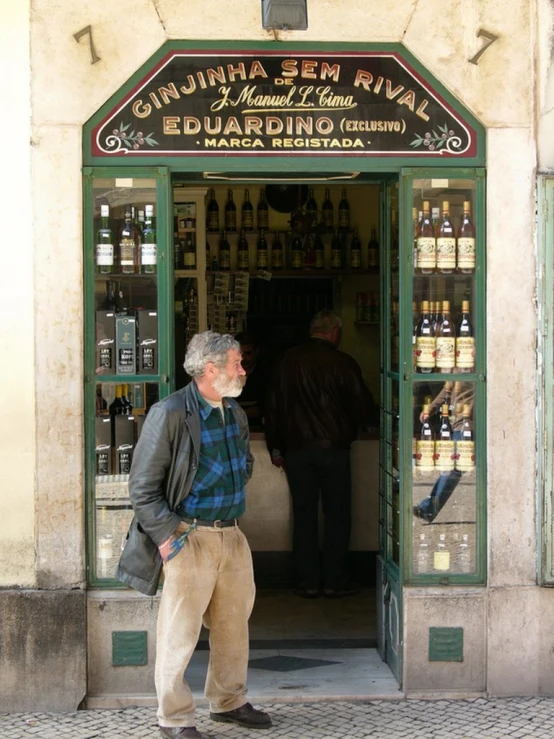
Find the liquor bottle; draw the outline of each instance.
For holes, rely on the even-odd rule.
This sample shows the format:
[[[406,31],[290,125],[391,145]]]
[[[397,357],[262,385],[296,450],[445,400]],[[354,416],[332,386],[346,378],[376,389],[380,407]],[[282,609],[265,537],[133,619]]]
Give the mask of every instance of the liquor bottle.
[[[302,241],[299,235],[295,234],[292,241],[291,248],[291,267],[294,269],[301,269],[303,264],[303,254]]]
[[[138,209],[137,223],[137,227],[139,232],[139,236],[142,238],[145,228],[145,210],[141,209]]]
[[[277,230],[274,235],[274,239],[272,244],[271,253],[271,266],[272,270],[279,270],[284,268],[284,256],[283,247],[282,243],[279,238],[279,233]]]
[[[353,232],[353,236],[350,245],[350,267],[353,269],[359,269],[361,266],[361,242],[358,236],[358,232],[356,227]]]
[[[435,333],[436,337],[436,332],[441,319],[441,315],[440,310],[441,305],[440,301],[431,301],[429,305],[430,313],[430,317]]]
[[[331,245],[331,269],[342,269],[343,265],[343,257],[342,242],[339,231],[338,229],[335,229],[333,239]]]
[[[194,236],[192,233],[187,233],[183,241],[183,268],[186,270],[192,270],[196,269],[196,250]]]
[[[462,300],[462,314],[457,327],[456,338],[456,372],[465,373],[473,372],[475,367],[475,343],[473,327],[469,316],[470,305],[468,300]]]
[[[135,240],[137,245],[138,255],[142,241],[142,232],[138,222],[138,210],[136,207],[131,205],[130,207],[131,211],[131,220],[135,236]]]
[[[125,405],[122,398],[122,386],[119,384],[117,384],[115,390],[115,396],[112,402],[109,406],[109,412],[110,416],[121,415],[125,415]]]
[[[230,270],[230,246],[229,242],[227,238],[227,232],[223,231],[219,249],[219,270],[226,271]]]
[[[233,232],[237,230],[236,213],[236,206],[233,200],[233,193],[232,189],[228,189],[228,199],[225,208],[225,231],[229,231]]]
[[[328,187],[325,191],[325,197],[324,201],[322,205],[322,222],[326,229],[333,229],[333,205],[331,201],[330,194],[330,190]]]
[[[463,404],[462,416],[463,420],[460,434],[462,435],[456,442],[456,456],[455,465],[456,469],[462,472],[472,471],[475,467],[475,447],[473,426],[471,418],[470,405]]]
[[[338,223],[339,229],[344,230],[350,230],[350,207],[346,195],[346,188],[342,188],[342,196],[338,208]]]
[[[96,415],[102,415],[103,411],[107,410],[107,402],[104,398],[102,394],[102,387],[98,384],[96,387],[96,392],[95,405]]]
[[[210,189],[209,194],[209,199],[207,207],[207,232],[219,232],[219,207],[215,195],[214,189]]]
[[[446,274],[450,274],[456,269],[456,243],[454,226],[450,218],[450,207],[448,201],[443,201],[442,206],[442,219],[437,227],[436,236],[436,266],[439,273]]]
[[[112,231],[109,226],[109,204],[101,204],[100,209],[101,218],[100,227],[97,232],[96,245],[96,271],[100,274],[111,274],[114,270],[114,248]]]
[[[471,205],[470,201],[464,201],[463,208],[463,213],[457,235],[457,266],[459,271],[465,274],[470,274],[474,272],[475,268],[476,255],[475,234],[475,228],[471,218]]]
[[[144,214],[145,220],[141,248],[141,272],[144,274],[155,274],[157,270],[157,237],[153,212],[155,207],[150,204],[146,204]]]
[[[268,247],[267,242],[265,236],[265,230],[262,229],[260,232],[256,248],[256,266],[258,270],[266,270],[268,267]]]
[[[415,270],[417,267],[417,236],[418,224],[421,219],[421,215],[418,216],[418,210],[414,207],[412,210],[412,221],[413,243],[412,249],[413,259],[413,269]]]
[[[106,293],[100,306],[100,309],[104,311],[110,311],[117,312],[117,303],[116,299],[114,283],[109,280],[106,283]]]
[[[240,240],[239,238],[237,253],[237,270],[248,272],[249,270],[249,248],[245,233],[244,227],[241,231]]]
[[[128,395],[129,391],[129,384],[123,384],[122,387],[121,399],[123,403],[124,407],[122,415],[132,415],[133,406],[129,399]]]
[[[370,234],[370,239],[368,245],[368,267],[375,268],[379,266],[379,243],[376,237],[376,228],[372,227]]]
[[[253,207],[250,201],[249,189],[246,189],[244,201],[242,207],[242,229],[245,231],[252,231],[254,226]]]
[[[434,272],[436,265],[436,242],[435,231],[430,217],[429,202],[424,200],[423,205],[422,217],[418,225],[417,232],[417,270],[422,274],[430,274]]]
[[[258,230],[267,229],[269,228],[269,212],[268,205],[266,200],[265,189],[260,190],[260,199],[257,206],[257,224]]]
[[[119,241],[119,263],[122,274],[134,274],[137,270],[137,258],[138,244],[136,239],[135,228],[132,221],[131,206],[127,206],[124,214],[125,222],[121,231]]]
[[[450,568],[450,555],[447,546],[445,533],[440,533],[437,549],[434,553],[433,565],[435,570],[440,571],[448,571]]]
[[[416,343],[417,331],[419,324],[420,319],[420,315],[418,312],[417,302],[413,301],[412,304],[412,363],[414,370],[416,367]]]
[[[416,468],[422,472],[430,472],[434,471],[435,442],[433,429],[429,421],[429,406],[425,403],[422,408],[422,419],[419,434],[416,440],[416,449],[415,464]]]
[[[316,203],[314,195],[314,189],[310,187],[308,200],[305,207],[306,212],[311,219],[310,224],[312,227],[317,225],[318,219],[317,203]]]
[[[430,566],[430,558],[429,547],[427,542],[425,533],[421,533],[417,553],[417,572],[423,574],[429,572]]]
[[[173,253],[174,269],[179,270],[183,268],[183,246],[177,232],[174,232],[173,241]]]
[[[440,209],[437,205],[436,207],[432,207],[431,214],[431,218],[432,224],[435,232],[435,234],[440,222]]]
[[[324,245],[321,236],[317,233],[314,245],[314,267],[317,269],[324,269]]]
[[[471,554],[469,546],[469,537],[467,533],[462,533],[462,540],[459,546],[458,559],[459,572],[463,573],[467,573],[471,572]]]
[[[453,372],[456,362],[456,334],[454,325],[450,315],[450,301],[442,301],[442,313],[437,326],[436,335],[436,352],[435,363],[437,368],[444,373],[449,372]]]
[[[449,406],[445,402],[441,407],[441,413],[440,424],[435,444],[435,469],[445,473],[453,470],[455,466],[455,446],[452,429],[449,417]]]
[[[417,326],[416,333],[415,351],[416,357],[416,371],[419,373],[433,373],[435,366],[435,332],[429,312],[429,301],[424,300],[421,304],[421,316]]]

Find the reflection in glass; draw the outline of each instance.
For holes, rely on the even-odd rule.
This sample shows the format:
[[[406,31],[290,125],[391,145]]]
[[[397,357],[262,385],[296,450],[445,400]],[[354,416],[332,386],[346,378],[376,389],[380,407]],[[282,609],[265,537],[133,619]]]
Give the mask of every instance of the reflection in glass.
[[[413,427],[414,431],[413,489],[414,553],[415,574],[439,572],[466,573],[475,572],[475,546],[476,500],[474,414],[475,382],[448,381],[444,383],[430,382],[419,382],[414,385]]]

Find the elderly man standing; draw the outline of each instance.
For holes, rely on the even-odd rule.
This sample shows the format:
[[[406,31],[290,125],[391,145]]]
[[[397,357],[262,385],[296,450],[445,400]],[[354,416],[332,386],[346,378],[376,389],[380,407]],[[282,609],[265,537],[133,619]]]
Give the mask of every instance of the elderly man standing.
[[[253,606],[255,593],[251,552],[237,521],[245,511],[245,486],[252,473],[248,426],[244,412],[232,398],[239,396],[245,380],[239,344],[230,336],[208,331],[194,336],[187,347],[184,368],[192,380],[187,386],[153,405],[147,416],[134,455],[128,490],[135,513],[117,571],[118,579],[148,595],[155,595],[163,566],[164,582],[158,617],[155,678],[158,701],[159,732],[166,738],[202,739],[195,727],[195,704],[184,674],[198,640],[203,622],[209,630],[210,658],[205,690],[212,720],[235,723],[250,728],[271,727],[270,716],[247,703],[248,621]]]
[[[333,598],[353,595],[357,592],[348,582],[347,564],[351,526],[351,487],[350,448],[360,429],[376,423],[373,397],[364,383],[359,365],[347,354],[338,350],[342,334],[342,321],[334,311],[322,310],[311,320],[309,341],[286,350],[277,367],[266,406],[265,419],[266,440],[273,464],[285,467],[292,500],[293,518],[293,555],[296,581],[295,594],[308,598],[317,598],[321,584],[325,596]],[[320,493],[324,518],[323,546],[320,557],[318,515]]]

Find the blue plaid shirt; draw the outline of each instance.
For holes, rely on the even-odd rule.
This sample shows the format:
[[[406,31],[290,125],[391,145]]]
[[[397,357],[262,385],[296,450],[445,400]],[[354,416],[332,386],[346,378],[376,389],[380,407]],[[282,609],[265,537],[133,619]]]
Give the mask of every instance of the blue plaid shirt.
[[[246,453],[247,449],[245,441],[240,438],[238,425],[231,406],[225,399],[223,405],[225,423],[223,420],[220,408],[215,408],[205,401],[197,390],[200,408],[201,430],[201,445],[197,472],[190,493],[175,511],[181,516],[211,521],[238,518],[245,512],[245,489],[247,464]]]

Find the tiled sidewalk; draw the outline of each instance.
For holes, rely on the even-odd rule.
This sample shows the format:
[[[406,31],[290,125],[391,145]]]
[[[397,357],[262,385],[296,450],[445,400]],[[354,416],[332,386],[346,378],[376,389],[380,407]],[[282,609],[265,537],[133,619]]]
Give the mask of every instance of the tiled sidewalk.
[[[259,739],[366,739],[468,739],[551,739],[554,735],[554,698],[480,699],[471,700],[323,702],[299,703],[276,703],[264,705],[264,709],[270,712],[274,725],[271,730],[254,732]],[[75,713],[0,714],[0,738],[7,739],[138,739],[159,737],[154,708],[126,708],[79,711]],[[201,707],[198,711],[197,727],[206,739],[242,739],[253,736],[252,731],[230,724],[216,724],[210,721],[207,708]]]

